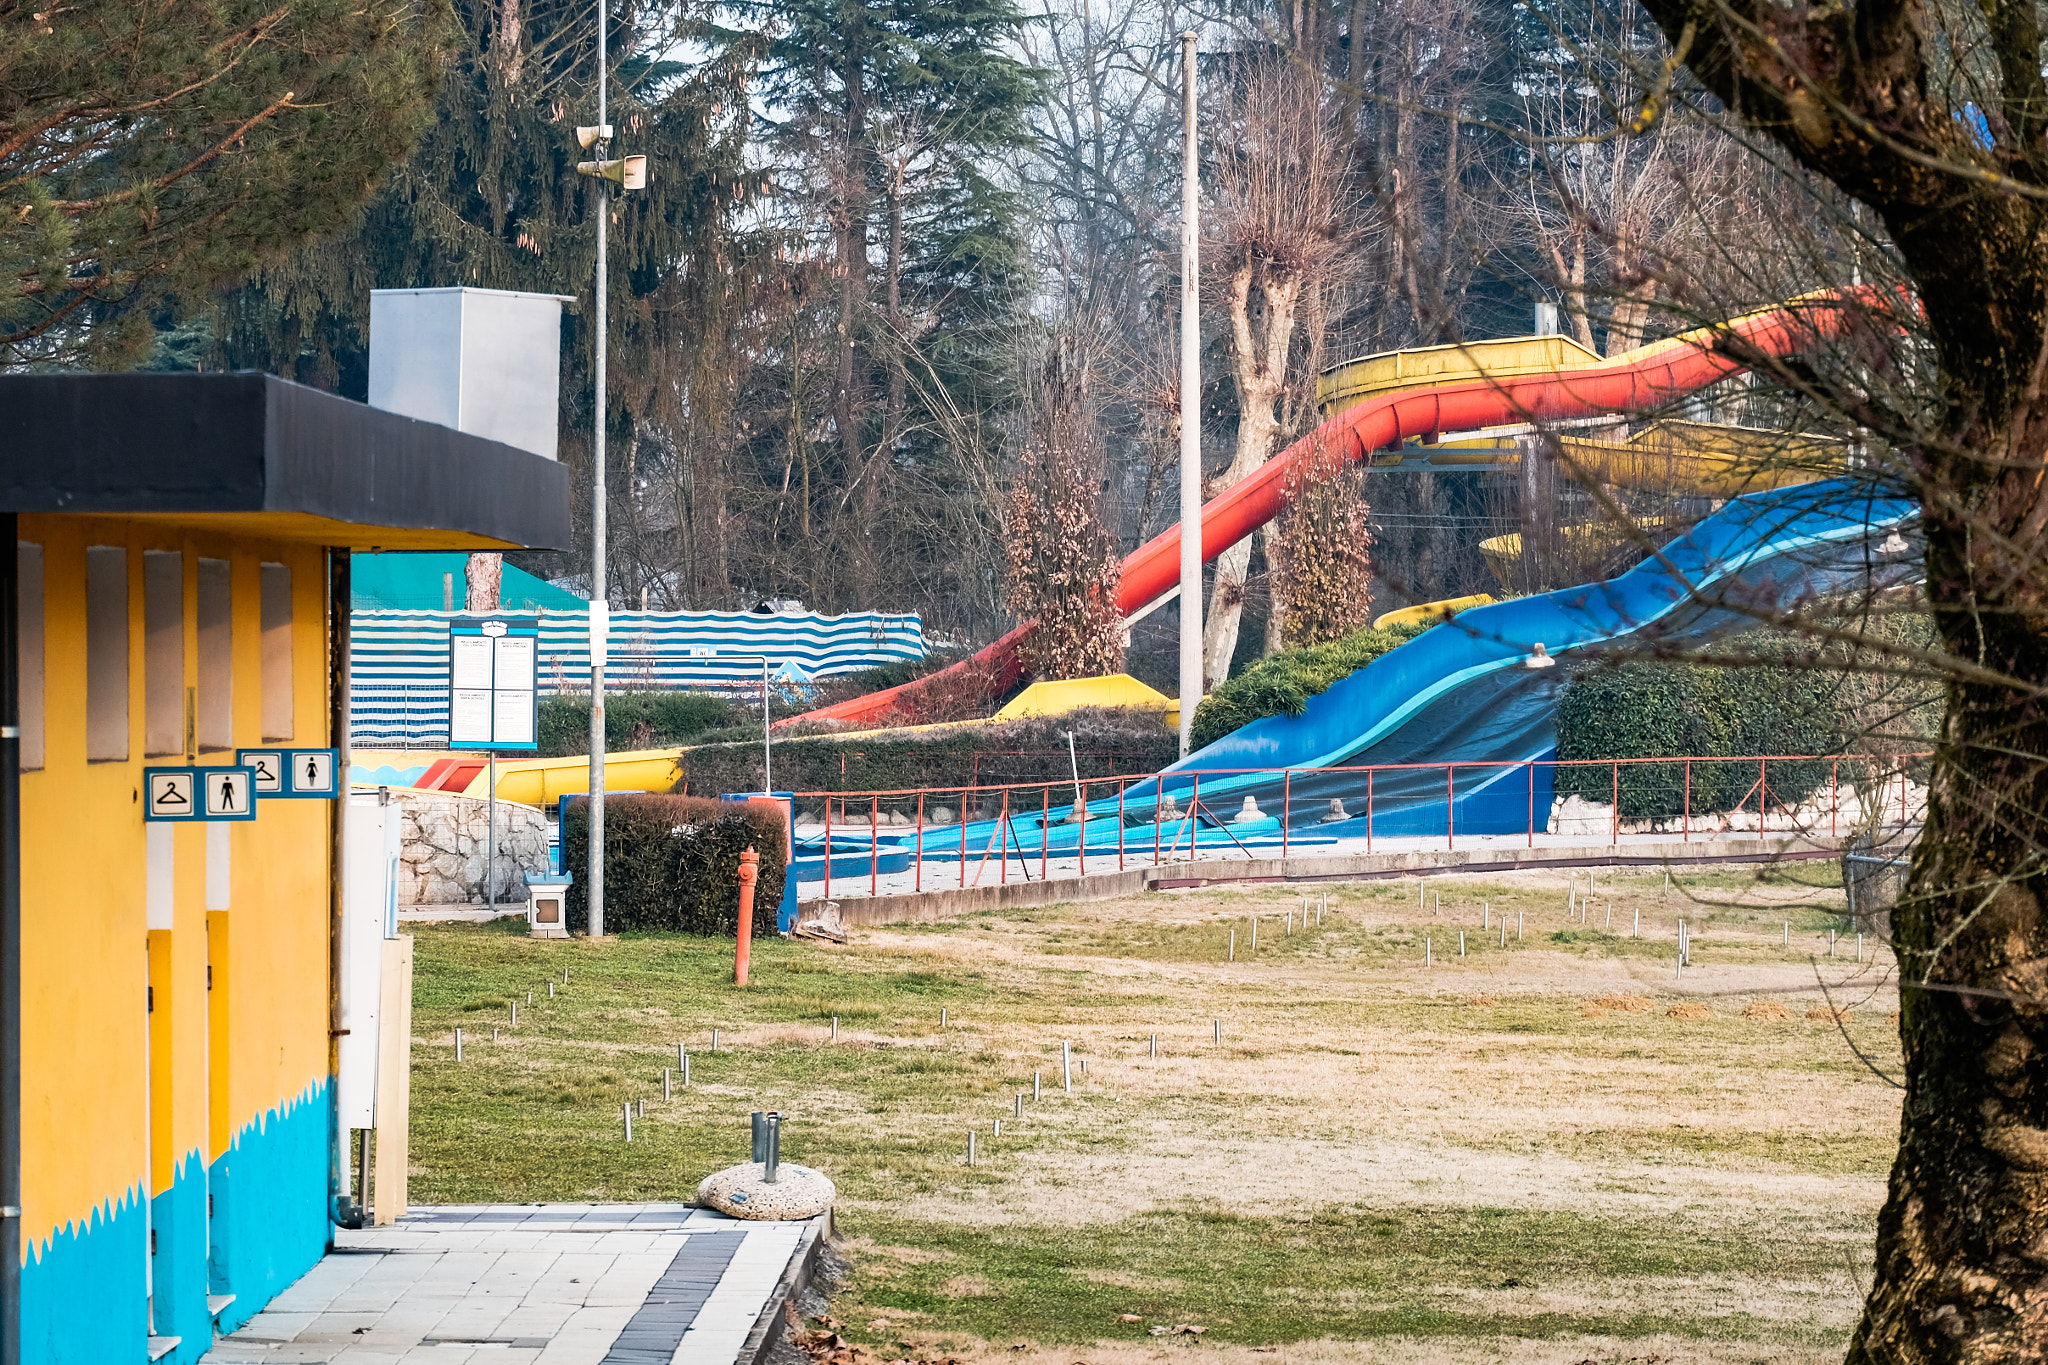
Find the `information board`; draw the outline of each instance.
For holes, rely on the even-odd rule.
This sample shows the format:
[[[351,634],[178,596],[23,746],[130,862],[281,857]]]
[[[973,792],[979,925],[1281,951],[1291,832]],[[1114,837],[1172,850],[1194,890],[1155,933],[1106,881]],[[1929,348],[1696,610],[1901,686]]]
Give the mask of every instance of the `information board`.
[[[460,749],[537,750],[537,624],[496,617],[456,617],[450,624],[450,747]]]

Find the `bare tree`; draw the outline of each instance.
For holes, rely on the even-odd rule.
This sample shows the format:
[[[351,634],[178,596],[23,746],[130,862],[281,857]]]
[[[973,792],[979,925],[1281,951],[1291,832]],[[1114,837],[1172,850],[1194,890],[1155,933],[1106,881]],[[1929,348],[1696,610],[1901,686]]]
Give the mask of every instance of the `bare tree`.
[[[1231,486],[1266,463],[1283,428],[1279,406],[1297,375],[1296,327],[1305,296],[1319,289],[1356,236],[1350,178],[1319,77],[1283,57],[1264,57],[1247,63],[1215,128],[1209,229],[1215,239],[1208,293],[1217,296],[1226,314],[1228,358],[1238,401],[1235,457],[1211,487],[1216,491]],[[1204,641],[1204,676],[1212,684],[1227,678],[1236,646],[1252,545],[1249,537],[1217,556]]]

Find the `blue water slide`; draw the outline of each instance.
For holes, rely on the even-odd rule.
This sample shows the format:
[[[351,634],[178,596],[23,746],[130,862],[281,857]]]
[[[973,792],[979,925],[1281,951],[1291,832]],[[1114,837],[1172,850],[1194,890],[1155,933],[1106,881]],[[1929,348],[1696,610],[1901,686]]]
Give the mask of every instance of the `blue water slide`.
[[[1506,833],[1542,827],[1551,806],[1556,704],[1563,682],[1558,669],[1525,667],[1538,643],[1554,658],[1590,648],[1670,650],[1753,624],[1756,610],[1779,611],[1878,583],[1911,581],[1920,574],[1918,547],[1894,534],[1914,522],[1917,503],[1879,496],[1852,480],[1831,480],[1737,497],[1632,569],[1610,580],[1475,608],[1383,655],[1307,701],[1303,714],[1254,721],[1121,793],[1124,820],[1147,820],[1162,788],[1182,809],[1158,827],[1162,845],[1195,843],[1205,851],[1277,849],[1283,789],[1291,848],[1366,833],[1364,811],[1370,800],[1374,836]],[[969,858],[1001,843],[1018,853],[1074,851],[1082,828],[1058,806],[1049,825],[1035,812],[968,824]],[[1087,846],[1116,843],[1120,801],[1114,798],[1088,802]],[[1130,844],[1151,844],[1154,826],[1143,822],[1123,829]],[[938,842],[958,848],[957,831],[927,837],[926,857]],[[1198,782],[1202,818],[1191,822],[1184,812]],[[1259,804],[1259,819],[1236,820],[1246,795]],[[1471,765],[1448,778],[1444,764]]]

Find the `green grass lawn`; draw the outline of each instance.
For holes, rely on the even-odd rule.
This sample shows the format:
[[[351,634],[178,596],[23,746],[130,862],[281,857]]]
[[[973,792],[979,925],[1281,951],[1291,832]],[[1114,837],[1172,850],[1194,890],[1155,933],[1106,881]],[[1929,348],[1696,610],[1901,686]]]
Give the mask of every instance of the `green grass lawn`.
[[[1372,1358],[1461,1359],[1521,1341],[1599,1355],[1604,1343],[1681,1342],[1704,1359],[1817,1359],[1839,1350],[1854,1319],[1897,1120],[1896,1093],[1853,1056],[1832,1022],[1810,1017],[1822,972],[1859,1048],[1897,1069],[1886,961],[1824,957],[1842,897],[1809,867],[1763,885],[1745,875],[1598,874],[1590,922],[1567,919],[1561,875],[1431,879],[1421,911],[1412,882],[1336,886],[1320,926],[1286,888],[1215,888],[859,932],[849,947],[757,942],[751,988],[732,986],[730,944],[650,935],[603,943],[530,941],[508,925],[417,929],[412,1196],[419,1202],[688,1199],[702,1175],[745,1158],[750,1109],[785,1112],[785,1155],[833,1176],[852,1269],[833,1307],[847,1335],[881,1351],[1087,1348],[1105,1362],[1162,1323],[1201,1323],[1203,1350],[1276,1347],[1308,1360],[1371,1350]],[[1604,929],[1608,901],[1644,915],[1641,939]],[[1693,966],[1671,980],[1679,916],[1693,929]],[[691,1084],[660,1098],[679,1046],[689,1051]],[[1061,1086],[1061,1042],[1078,1058],[1073,1093]],[[629,1147],[620,1106],[646,1100]],[[1742,1015],[1757,1000],[1790,1008],[1769,1019]],[[1681,998],[1708,1017],[1667,1014]]]

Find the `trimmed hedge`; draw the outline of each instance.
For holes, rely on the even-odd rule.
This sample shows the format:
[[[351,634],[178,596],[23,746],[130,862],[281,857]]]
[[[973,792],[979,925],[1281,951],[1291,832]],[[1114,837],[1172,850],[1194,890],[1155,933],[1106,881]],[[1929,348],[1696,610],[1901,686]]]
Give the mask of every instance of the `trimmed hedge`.
[[[1425,626],[1403,625],[1380,630],[1367,627],[1338,640],[1281,651],[1263,659],[1209,693],[1199,705],[1193,721],[1191,743],[1199,749],[1256,720],[1275,715],[1299,716],[1305,711],[1307,700],[1389,651],[1421,634]]]
[[[1034,782],[1053,784],[1055,803],[1073,799],[1066,732],[1073,731],[1080,775],[1085,778],[1158,771],[1178,758],[1177,733],[1167,719],[1139,709],[1085,708],[1059,716],[1032,718],[966,730],[840,739],[822,736],[776,738],[773,747],[773,781],[779,791],[878,791]],[[675,789],[705,795],[758,789],[761,779],[761,746],[758,734],[749,741],[703,745],[685,750],[679,760]]]
[[[606,931],[611,933],[654,930],[723,937],[737,935],[740,854],[753,846],[761,857],[752,918],[755,935],[775,934],[786,869],[784,821],[778,811],[764,806],[668,794],[610,796],[606,801],[605,868]],[[588,932],[588,888],[581,872],[588,865],[589,827],[587,797],[568,804],[561,833],[563,866],[579,870],[567,900],[567,925],[572,933]]]
[[[606,691],[607,752],[671,747],[690,742],[695,737],[742,720],[735,705],[706,693],[687,691]],[[589,753],[590,707],[588,696],[547,696],[539,701],[538,740],[540,757],[562,757]]]
[[[1563,760],[1836,753],[1844,741],[1837,675],[1830,670],[1769,665],[1721,667],[1658,661],[1583,666],[1571,673],[1557,712],[1558,756]],[[1623,820],[1676,819],[1687,809],[1685,764],[1629,764],[1618,771],[1620,815]],[[1690,809],[1694,816],[1731,810],[1746,799],[1754,810],[1758,763],[1694,762],[1690,770]],[[1818,759],[1768,764],[1769,793],[1773,806],[1797,806],[1828,780],[1829,761]],[[1612,768],[1558,768],[1555,792],[1606,805],[1616,799],[1616,776]]]

